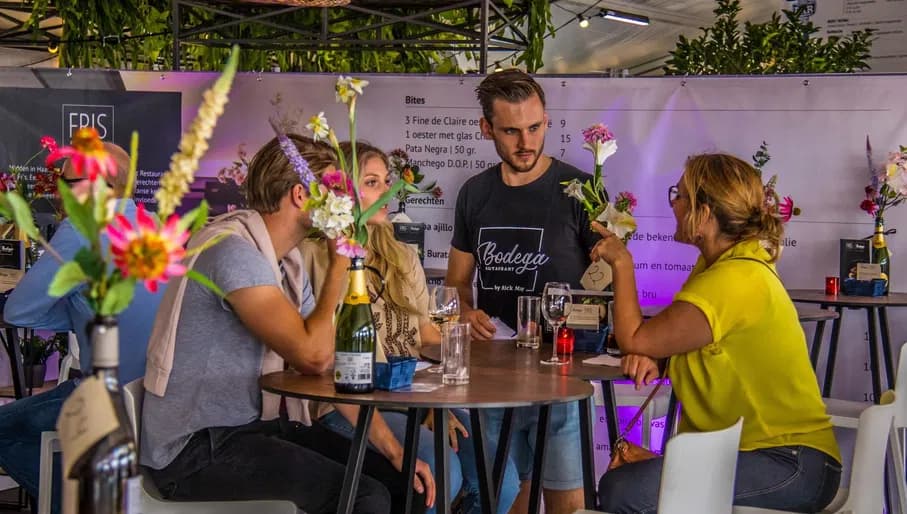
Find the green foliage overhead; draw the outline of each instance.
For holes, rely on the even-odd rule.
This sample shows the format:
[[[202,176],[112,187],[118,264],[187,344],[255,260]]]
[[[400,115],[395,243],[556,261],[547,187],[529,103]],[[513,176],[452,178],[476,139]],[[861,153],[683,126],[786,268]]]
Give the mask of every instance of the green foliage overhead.
[[[60,67],[104,68],[150,70],[156,65],[163,69],[172,69],[171,1],[165,0],[54,0],[53,4],[63,21],[63,41],[60,47]],[[461,73],[452,52],[433,50],[336,48],[329,51],[309,49],[284,50],[279,49],[243,48],[240,59],[240,70],[270,70],[276,66],[282,71],[328,72]],[[531,73],[542,66],[543,38],[552,30],[549,0],[503,0],[501,8],[514,9],[517,14],[513,19],[524,26],[529,43],[527,51],[516,57],[515,63],[524,63]],[[351,36],[364,40],[401,40],[405,39],[464,40],[462,35],[450,32],[425,33],[432,30],[420,25],[395,23],[372,28]],[[242,23],[193,36],[214,41],[221,39],[258,39],[279,38],[285,41],[303,37],[256,23]],[[219,70],[229,53],[229,44],[209,46],[183,43],[181,68],[195,70]],[[380,25],[384,18],[341,9],[329,9],[330,33],[344,33],[371,25]],[[479,10],[462,8],[434,14],[433,21],[462,30],[469,30],[478,24]],[[268,20],[321,31],[322,9],[300,9],[284,15],[269,17]],[[210,25],[218,21],[213,13],[193,8],[182,8],[182,26],[196,27]],[[48,8],[50,0],[34,0],[30,22],[35,28]],[[110,37],[104,42],[83,40],[116,35],[134,36],[156,34],[149,37],[123,38]],[[394,13],[405,17],[423,9],[401,9]],[[249,7],[251,13],[274,11],[268,7]]]
[[[803,18],[805,6],[800,6],[795,11],[783,10],[784,20],[776,12],[768,22],[756,24],[747,21],[741,30],[737,17],[741,10],[739,0],[716,0],[718,5],[714,12],[716,19],[714,26],[702,28],[702,33],[696,40],[681,36],[663,70],[667,75],[699,75],[722,74],[730,75],[816,73],[847,73],[866,69],[872,41],[872,29],[856,31],[845,37],[831,36],[826,39],[814,36],[821,29]]]

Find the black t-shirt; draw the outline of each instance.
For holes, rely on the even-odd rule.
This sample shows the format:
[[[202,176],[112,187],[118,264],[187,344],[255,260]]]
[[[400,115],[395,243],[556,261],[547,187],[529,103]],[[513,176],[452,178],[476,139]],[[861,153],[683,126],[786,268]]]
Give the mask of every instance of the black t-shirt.
[[[500,164],[469,179],[460,190],[457,201],[452,246],[474,256],[478,270],[477,291],[477,306],[491,316],[497,316],[510,326],[516,327],[516,298],[521,295],[540,295],[547,281],[567,282],[578,289],[580,279],[590,263],[589,252],[599,236],[591,230],[588,217],[579,202],[564,194],[561,182],[577,178],[585,181],[590,175],[553,158],[551,164],[542,176],[529,184],[513,187],[503,184]]]

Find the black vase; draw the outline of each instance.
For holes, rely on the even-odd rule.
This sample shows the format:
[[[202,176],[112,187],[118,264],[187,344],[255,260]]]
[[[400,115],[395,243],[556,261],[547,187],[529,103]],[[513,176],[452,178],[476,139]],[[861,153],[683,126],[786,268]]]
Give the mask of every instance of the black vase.
[[[46,373],[46,364],[36,364],[24,366],[24,384],[26,388],[30,389],[43,386]]]

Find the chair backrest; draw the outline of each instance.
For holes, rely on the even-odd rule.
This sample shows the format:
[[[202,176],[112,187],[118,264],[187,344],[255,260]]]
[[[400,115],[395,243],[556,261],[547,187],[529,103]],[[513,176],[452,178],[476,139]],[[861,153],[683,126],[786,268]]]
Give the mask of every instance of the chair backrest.
[[[838,512],[851,511],[855,513],[882,513],[884,506],[884,472],[886,464],[885,456],[895,412],[899,404],[895,397],[895,402],[884,405],[873,405],[863,411],[860,415],[856,438],[853,462],[851,467],[850,486],[847,500]]]
[[[697,433],[684,433],[673,437],[667,444],[661,478],[657,511],[661,514],[684,514],[694,512],[700,514],[729,514],[732,510],[733,497],[736,468],[743,419],[741,417],[735,424],[723,430]]]
[[[141,433],[140,417],[142,410],[144,391],[143,378],[138,378],[125,385],[122,392],[125,405],[126,413],[132,426],[136,444],[138,446]]]
[[[901,348],[898,366],[896,372],[894,388],[896,395],[895,403],[901,405],[901,408],[896,408],[894,416],[894,426],[900,428],[907,427],[907,342],[905,342]]]

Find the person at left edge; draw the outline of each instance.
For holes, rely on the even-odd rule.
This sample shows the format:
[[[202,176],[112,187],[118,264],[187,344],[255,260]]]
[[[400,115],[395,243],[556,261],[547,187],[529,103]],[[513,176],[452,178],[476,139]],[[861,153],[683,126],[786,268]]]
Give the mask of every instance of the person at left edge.
[[[46,294],[50,284],[61,264],[46,252],[25,275],[10,295],[4,310],[4,318],[7,323],[20,327],[75,333],[79,348],[82,372],[87,375],[91,370],[91,348],[86,326],[94,315],[80,289],[74,289],[59,299]],[[38,495],[40,442],[42,432],[55,430],[56,421],[63,403],[78,385],[79,379],[64,381],[51,391],[21,399],[0,408],[0,466],[35,499]],[[134,299],[130,306],[118,316],[119,330],[120,378],[126,383],[144,375],[147,342],[162,294],[149,292],[145,287],[136,287]],[[115,194],[125,205],[125,215],[135,223],[136,205],[132,198],[133,191],[126,191],[128,177],[129,155],[119,146],[105,141],[105,150],[112,155],[117,165],[117,174],[109,179]],[[81,247],[88,245],[87,240],[77,232],[68,220],[63,220],[49,242],[66,261],[71,261]],[[52,512],[59,513],[61,484],[59,462],[54,468]],[[63,166],[63,179],[72,185],[80,181],[68,159]]]

